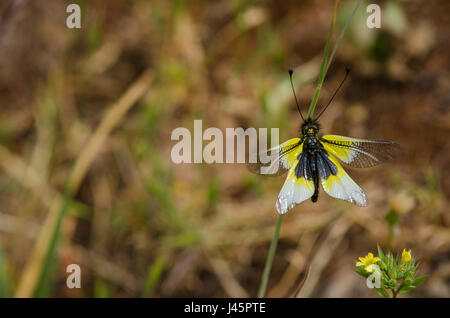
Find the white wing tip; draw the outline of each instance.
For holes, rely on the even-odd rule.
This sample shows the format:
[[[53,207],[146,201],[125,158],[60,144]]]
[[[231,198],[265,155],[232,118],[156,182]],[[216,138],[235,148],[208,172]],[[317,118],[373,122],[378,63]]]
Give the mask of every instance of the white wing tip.
[[[354,191],[351,196],[351,201],[358,206],[364,207],[368,206],[368,201],[367,197],[365,193],[361,188],[360,191]]]
[[[295,206],[295,203],[290,204],[288,207],[286,198],[279,196],[276,201],[276,208],[278,213],[281,214],[285,214],[291,209]]]

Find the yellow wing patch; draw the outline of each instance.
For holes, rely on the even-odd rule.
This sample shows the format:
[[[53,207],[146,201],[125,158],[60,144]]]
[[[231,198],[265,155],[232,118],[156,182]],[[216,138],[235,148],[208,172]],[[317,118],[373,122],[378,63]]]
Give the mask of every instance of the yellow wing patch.
[[[336,146],[328,143],[323,143],[324,148],[327,152],[332,154],[341,160],[346,163],[350,162],[353,158],[354,154],[354,150],[350,148]],[[322,137],[327,140],[331,140],[329,135]]]
[[[280,145],[280,157],[281,157],[280,161],[283,166],[285,169],[289,169],[297,163],[299,154],[303,151],[303,143],[296,147],[294,150],[287,152],[288,150],[296,145],[300,142],[300,138],[293,138]],[[283,154],[286,150],[286,154],[283,155]]]
[[[266,175],[280,175],[288,171],[293,164],[295,164],[297,157],[301,152],[303,148],[301,144],[299,144],[301,140],[300,138],[293,138],[275,147],[257,152],[251,153],[247,166],[250,171],[257,174]]]

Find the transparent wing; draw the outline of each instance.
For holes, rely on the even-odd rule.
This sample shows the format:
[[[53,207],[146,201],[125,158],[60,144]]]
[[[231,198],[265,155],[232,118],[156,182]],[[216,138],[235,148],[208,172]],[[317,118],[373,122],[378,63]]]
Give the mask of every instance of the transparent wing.
[[[353,181],[336,158],[325,151],[322,151],[318,157],[317,164],[322,186],[325,192],[332,197],[350,202],[360,206],[367,206],[368,202],[365,192]]]
[[[247,166],[248,170],[256,174],[264,175],[277,176],[281,175],[288,171],[296,161],[298,161],[297,157],[302,152],[302,143],[300,138],[293,138],[278,146],[270,149],[252,153],[247,160]]]
[[[356,139],[337,135],[325,135],[320,139],[322,144],[327,152],[333,155],[343,162],[353,167],[361,168],[374,166],[383,162],[389,161],[401,155],[402,149],[400,145],[394,142],[387,141]]]

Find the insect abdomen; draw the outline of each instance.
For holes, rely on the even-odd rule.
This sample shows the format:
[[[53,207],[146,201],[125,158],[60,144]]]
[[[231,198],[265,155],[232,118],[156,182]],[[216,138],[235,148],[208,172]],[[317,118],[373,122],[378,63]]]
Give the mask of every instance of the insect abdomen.
[[[308,181],[312,180],[314,185],[314,192],[311,198],[312,202],[316,202],[318,198],[319,186],[319,170],[317,158],[318,154],[317,149],[317,143],[313,143],[309,137],[308,142],[310,143],[306,143],[304,150],[298,157],[299,161],[295,169],[295,174],[297,178],[303,177]]]
[[[319,186],[319,175],[316,158],[315,159],[316,155],[315,153],[310,160],[309,159],[312,174],[314,185],[314,193],[312,197],[311,198],[312,202],[316,202],[318,198]]]

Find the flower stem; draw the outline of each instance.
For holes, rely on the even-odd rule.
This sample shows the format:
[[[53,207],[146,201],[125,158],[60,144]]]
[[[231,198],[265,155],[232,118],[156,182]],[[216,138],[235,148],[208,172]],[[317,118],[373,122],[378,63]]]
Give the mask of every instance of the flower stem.
[[[397,298],[397,296],[402,288],[403,288],[404,283],[402,281],[402,285],[401,283],[400,286],[396,289],[392,289],[393,298]]]
[[[277,246],[279,235],[280,230],[284,214],[280,214],[278,218],[274,233],[266,260],[265,266],[263,274],[261,281],[260,287],[258,291],[258,298],[262,298],[265,294],[270,273]]]

